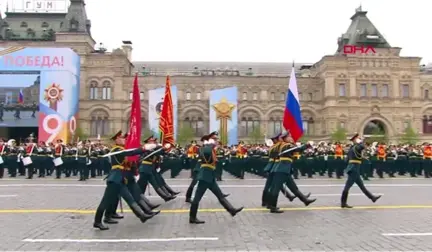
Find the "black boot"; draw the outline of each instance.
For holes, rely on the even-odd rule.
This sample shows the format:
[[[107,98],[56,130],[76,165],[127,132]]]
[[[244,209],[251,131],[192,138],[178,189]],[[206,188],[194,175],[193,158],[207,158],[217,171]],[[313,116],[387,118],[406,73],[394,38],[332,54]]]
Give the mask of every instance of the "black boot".
[[[98,208],[96,212],[93,227],[96,228],[97,228],[101,230],[107,230],[110,229],[106,226],[102,224],[102,219],[104,211],[104,209],[102,209]]]
[[[284,185],[281,190],[282,192],[285,196],[287,198],[290,200],[291,203],[296,197],[295,195],[291,195],[288,190]]]
[[[152,210],[146,203],[142,198],[138,203],[141,208],[142,209],[144,213],[149,215],[154,216],[160,213],[160,210],[153,212]]]
[[[238,213],[242,211],[244,207],[236,208],[234,208],[231,204],[226,198],[222,198],[221,200],[220,198],[220,202],[222,205],[232,216],[233,217]]]
[[[155,190],[158,195],[163,199],[164,199],[165,202],[167,202],[176,198],[177,197],[170,194],[168,194],[160,187]]]
[[[277,206],[277,198],[273,197],[272,195],[268,195],[267,206],[267,207],[270,211],[270,213],[275,213],[280,214],[278,213],[283,213],[284,211],[279,209]]]
[[[353,208],[353,207],[347,204],[348,197],[348,193],[347,191],[343,191],[341,197],[341,208]]]
[[[144,194],[141,194],[141,199],[145,200],[144,201],[152,210],[157,208],[161,205],[159,204],[153,204],[150,202],[151,201],[147,199]]]
[[[124,216],[117,214],[119,213],[115,213],[111,215],[110,218],[115,219],[123,219],[124,217]]]
[[[107,224],[118,224],[118,221],[117,221],[113,219],[108,216],[105,216],[104,220],[103,222]]]
[[[262,197],[262,202],[261,206],[264,207],[268,206],[267,200],[268,196],[268,193],[264,191],[263,190]]]
[[[300,200],[306,205],[304,206],[307,206],[311,204],[317,200],[315,199],[309,199],[310,195],[310,192],[308,195],[304,195],[299,191],[298,191],[295,193]]]
[[[221,195],[225,198],[229,196],[231,194],[223,194]]]
[[[200,220],[195,216],[197,216],[198,208],[198,204],[191,204],[189,217],[189,223],[192,224],[203,224],[206,222],[201,220]]]
[[[131,204],[130,207],[133,213],[140,219],[142,223],[146,222],[147,220],[152,218],[154,216],[146,214],[145,214],[140,207],[136,202],[135,202]]]
[[[379,196],[373,196],[370,198],[374,204],[378,199],[380,199],[382,195],[377,195]]]
[[[166,183],[163,187],[172,195],[177,195],[181,193],[176,191],[175,191],[167,184]]]

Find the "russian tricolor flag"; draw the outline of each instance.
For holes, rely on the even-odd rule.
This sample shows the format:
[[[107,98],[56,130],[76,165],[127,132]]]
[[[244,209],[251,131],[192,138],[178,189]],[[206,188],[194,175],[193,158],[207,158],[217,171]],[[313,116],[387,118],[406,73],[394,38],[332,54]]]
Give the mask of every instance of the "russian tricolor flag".
[[[24,103],[24,99],[22,89],[20,89],[18,98],[18,102],[19,104],[23,104]]]
[[[292,138],[296,142],[302,137],[303,133],[303,125],[300,107],[297,84],[296,80],[294,64],[293,64],[289,82],[289,86],[287,94],[286,102],[283,120],[283,125],[285,129],[290,132]]]

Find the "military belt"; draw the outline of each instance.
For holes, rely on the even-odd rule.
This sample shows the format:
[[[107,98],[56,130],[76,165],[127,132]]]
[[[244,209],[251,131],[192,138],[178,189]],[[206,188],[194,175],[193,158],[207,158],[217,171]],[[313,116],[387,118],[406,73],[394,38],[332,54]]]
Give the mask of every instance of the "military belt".
[[[218,158],[223,158],[223,155],[217,155]]]
[[[124,170],[125,169],[123,165],[113,165],[112,167],[113,171],[115,169]]]
[[[349,160],[349,162],[347,163],[352,164],[360,164],[363,162],[360,160]]]
[[[217,168],[213,165],[211,164],[201,164],[201,167],[204,168],[208,168],[214,170]]]
[[[269,156],[262,156],[262,158],[269,158]]]
[[[269,162],[274,162],[276,160],[273,158],[269,158]]]
[[[422,159],[427,159],[431,160],[432,158],[432,157],[425,157]]]
[[[150,165],[153,163],[149,161],[143,161],[140,163]]]
[[[278,160],[283,161],[287,161],[292,163],[293,161],[293,159],[291,158],[286,157],[282,157]]]

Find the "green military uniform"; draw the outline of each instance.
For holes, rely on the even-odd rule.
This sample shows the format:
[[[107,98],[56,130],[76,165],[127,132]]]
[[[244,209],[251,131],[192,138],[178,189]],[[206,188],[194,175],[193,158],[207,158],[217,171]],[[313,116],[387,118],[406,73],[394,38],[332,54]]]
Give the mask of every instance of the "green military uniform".
[[[189,218],[190,216],[189,222],[192,224],[201,224],[206,223],[197,218],[198,207],[201,200],[208,188],[216,197],[217,197],[219,201],[226,210],[233,216],[234,216],[244,208],[234,208],[224,196],[218,185],[216,181],[215,171],[216,167],[215,166],[217,161],[216,154],[216,145],[210,141],[206,144],[200,148],[199,158],[201,159],[201,166],[198,175],[198,181],[199,181],[194,198],[191,204]],[[214,132],[204,137],[203,136],[202,141],[213,140],[217,136],[217,132]]]
[[[215,172],[217,181],[222,181],[222,178],[223,168],[226,163],[225,151],[221,148],[217,150],[217,157],[216,168]]]
[[[296,196],[306,205],[313,203],[316,199],[311,200],[306,196],[300,192],[296,184],[293,179],[292,174],[292,164],[294,160],[294,152],[299,154],[310,146],[306,145],[303,145],[293,149],[295,146],[289,143],[282,143],[279,149],[279,157],[280,162],[274,167],[273,184],[270,190],[270,198],[267,203],[272,213],[280,213],[284,212],[277,207],[278,196],[285,183],[292,193]],[[285,134],[281,136],[283,140],[289,134]]]
[[[143,153],[143,149],[139,148],[132,151],[118,153],[111,156],[111,160],[112,168],[106,180],[108,183],[101,201],[97,209],[93,226],[102,230],[106,230],[110,228],[102,224],[102,218],[105,212],[109,212],[104,215],[108,221],[110,218],[110,214],[114,214],[120,194],[124,198],[135,215],[143,222],[152,217],[152,215],[145,214],[135,201],[130,199],[125,183],[127,183],[123,174],[125,167],[125,156],[131,156],[138,155]],[[114,146],[111,150],[111,152],[124,151],[124,146]],[[116,141],[122,137],[122,132],[120,131],[111,138]]]
[[[345,170],[347,172],[348,176],[347,180],[344,187],[341,198],[341,208],[353,208],[347,204],[348,196],[350,188],[355,184],[359,185],[358,186],[365,195],[374,202],[382,196],[375,196],[366,189],[362,180],[360,170],[362,162],[362,152],[365,148],[364,144],[359,143],[355,143],[348,152],[348,164]],[[358,133],[351,138],[351,141],[355,142],[359,137]]]

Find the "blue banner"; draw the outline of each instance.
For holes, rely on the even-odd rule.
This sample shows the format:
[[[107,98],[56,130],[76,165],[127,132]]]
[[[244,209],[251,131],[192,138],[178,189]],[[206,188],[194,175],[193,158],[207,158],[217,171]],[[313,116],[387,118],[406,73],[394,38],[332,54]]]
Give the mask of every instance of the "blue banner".
[[[238,101],[237,87],[232,87],[228,88],[220,89],[210,91],[210,132],[217,131],[219,132],[219,136],[223,144],[234,145],[238,143],[238,106],[237,99]]]
[[[155,133],[155,137],[159,137],[159,120],[165,94],[165,88],[157,88],[159,89],[149,90],[149,102],[148,119],[149,129]],[[177,86],[171,86],[171,91],[172,99],[174,110],[174,135],[176,138],[177,130],[177,124],[178,126],[177,119]]]

